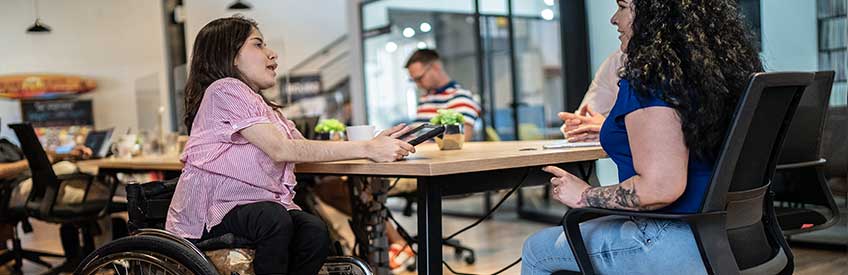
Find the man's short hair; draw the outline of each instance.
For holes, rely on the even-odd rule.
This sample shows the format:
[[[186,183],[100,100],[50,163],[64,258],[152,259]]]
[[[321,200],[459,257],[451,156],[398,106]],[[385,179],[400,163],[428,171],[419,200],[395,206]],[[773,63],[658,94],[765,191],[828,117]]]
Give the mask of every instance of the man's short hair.
[[[429,49],[419,49],[410,56],[404,67],[404,68],[408,68],[412,64],[417,62],[421,62],[423,64],[429,64],[436,61],[440,60],[439,54],[435,50]]]

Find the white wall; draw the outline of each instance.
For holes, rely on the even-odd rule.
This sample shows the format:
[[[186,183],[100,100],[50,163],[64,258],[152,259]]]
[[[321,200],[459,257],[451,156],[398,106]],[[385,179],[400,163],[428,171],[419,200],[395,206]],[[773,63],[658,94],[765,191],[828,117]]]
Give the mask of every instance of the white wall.
[[[2,0],[0,7],[0,75],[26,73],[49,73],[78,75],[95,79],[99,88],[81,97],[93,99],[94,119],[97,128],[116,127],[136,127],[137,121],[135,106],[135,82],[137,78],[152,74],[159,74],[159,93],[166,93],[164,47],[161,14],[161,1],[111,0],[62,0],[40,1],[40,11],[43,22],[52,27],[52,33],[36,35],[28,34],[24,31],[33,23],[34,13],[31,0]],[[2,124],[12,123],[4,115]],[[163,95],[163,106],[168,106]]]
[[[618,39],[618,34],[615,27],[610,23],[610,19],[617,8],[616,2],[603,0],[585,0],[587,14],[591,69],[593,74],[606,58],[606,57],[619,48],[620,42]]]
[[[767,71],[777,71],[800,70],[811,71],[817,69],[817,41],[816,0],[761,0],[762,30],[762,58]],[[587,9],[592,71],[594,72],[606,57],[619,46],[616,29],[609,21],[616,8],[615,2],[611,1],[585,0]]]
[[[233,12],[226,9],[233,1],[229,0],[184,0],[184,4],[186,19],[185,25],[186,39],[189,55],[194,44],[194,39],[201,28],[214,19],[225,17],[238,13],[255,20],[258,24],[267,44],[279,54],[279,62],[278,74],[282,75],[286,70],[322,48],[341,36],[347,33],[346,0],[310,0],[306,1],[284,0],[251,0],[247,1],[254,8],[244,12]]]
[[[817,41],[816,0],[762,0],[762,37],[763,43],[762,56],[764,65],[767,71],[812,71],[817,70],[818,54]]]

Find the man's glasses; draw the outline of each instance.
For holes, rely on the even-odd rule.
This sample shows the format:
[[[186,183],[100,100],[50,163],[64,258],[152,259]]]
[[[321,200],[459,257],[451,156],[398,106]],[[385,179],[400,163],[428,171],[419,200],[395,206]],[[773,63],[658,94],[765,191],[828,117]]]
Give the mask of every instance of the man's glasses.
[[[418,76],[412,76],[409,80],[413,82],[420,82],[426,75],[432,67],[432,65],[430,64],[428,64],[422,73]]]

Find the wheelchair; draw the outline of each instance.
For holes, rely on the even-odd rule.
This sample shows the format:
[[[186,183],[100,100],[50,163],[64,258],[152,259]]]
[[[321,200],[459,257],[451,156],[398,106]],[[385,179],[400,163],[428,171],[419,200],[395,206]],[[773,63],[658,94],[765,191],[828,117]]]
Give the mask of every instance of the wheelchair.
[[[241,275],[253,275],[252,264],[253,255],[252,244],[247,240],[231,234],[226,234],[219,237],[200,241],[191,241],[163,230],[169,204],[177,183],[177,179],[165,181],[156,181],[143,184],[131,184],[127,186],[127,202],[129,218],[128,226],[130,236],[115,240],[99,248],[87,256],[77,268],[74,274],[81,275],[90,275],[113,274],[117,275],[146,274]],[[345,256],[329,256],[318,274],[325,275],[373,275],[370,267],[357,258]]]

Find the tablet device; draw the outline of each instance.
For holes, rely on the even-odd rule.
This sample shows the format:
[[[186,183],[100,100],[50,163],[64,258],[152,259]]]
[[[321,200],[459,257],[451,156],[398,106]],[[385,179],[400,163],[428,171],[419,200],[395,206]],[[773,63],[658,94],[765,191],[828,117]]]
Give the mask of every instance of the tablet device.
[[[402,140],[414,146],[415,146],[437,136],[444,132],[445,128],[441,125],[422,124],[418,127],[398,137],[398,139]]]
[[[587,147],[600,146],[600,142],[595,141],[593,142],[570,142],[566,140],[560,140],[562,141],[551,142],[553,143],[544,144],[543,147],[545,149],[555,149],[568,148]]]

